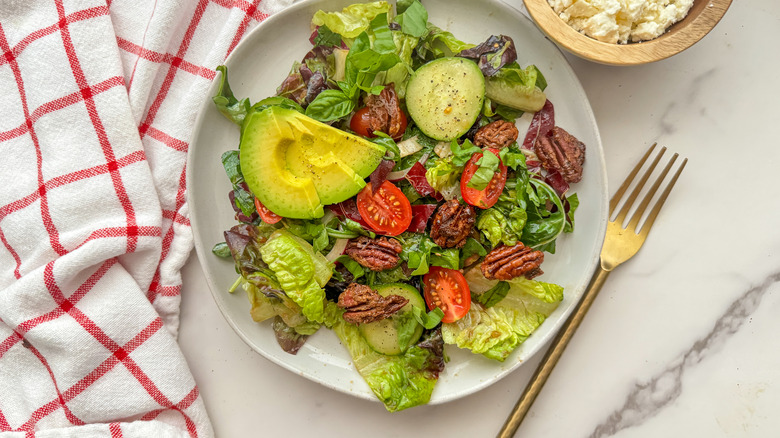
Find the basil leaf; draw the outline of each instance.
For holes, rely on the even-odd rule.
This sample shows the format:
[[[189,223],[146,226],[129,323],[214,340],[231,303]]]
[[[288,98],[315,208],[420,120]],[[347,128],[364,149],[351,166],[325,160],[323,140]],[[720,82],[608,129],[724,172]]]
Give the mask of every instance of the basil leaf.
[[[376,137],[370,141],[374,143],[385,147],[387,151],[393,155],[389,159],[396,161],[400,159],[401,152],[396,143],[392,138],[385,133],[380,131],[373,131]]]
[[[401,31],[406,34],[418,38],[422,37],[427,31],[428,12],[419,0],[415,0],[409,4],[403,6],[403,12],[399,10],[400,15],[396,17],[395,21],[401,26]]]
[[[504,281],[499,281],[494,287],[483,293],[475,297],[475,300],[481,304],[486,308],[489,308],[493,306],[503,299],[507,294],[510,288],[510,284]]]
[[[317,34],[314,40],[314,46],[324,46],[328,47],[337,46],[341,46],[342,38],[340,34],[334,32],[324,24],[317,29]]]
[[[341,90],[325,90],[318,95],[306,108],[305,115],[322,122],[326,122],[336,120],[351,114],[355,107],[355,102],[350,98]]]
[[[219,257],[224,258],[231,257],[231,252],[229,247],[226,242],[220,242],[216,244],[212,249],[212,253]]]
[[[416,321],[420,324],[426,329],[430,330],[437,326],[441,321],[444,316],[444,312],[438,307],[427,313],[422,309],[416,306],[412,306],[412,312]]]

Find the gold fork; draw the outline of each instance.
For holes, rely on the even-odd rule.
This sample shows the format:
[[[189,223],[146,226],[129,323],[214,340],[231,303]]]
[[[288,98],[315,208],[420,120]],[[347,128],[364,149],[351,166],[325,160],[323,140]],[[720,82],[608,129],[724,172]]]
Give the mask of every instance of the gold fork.
[[[628,213],[667,149],[663,147],[659,152],[626,199],[615,219],[608,222],[606,234],[600,257],[600,262],[581,300],[552,342],[548,350],[497,436],[499,438],[508,438],[512,437],[530,408],[596,297],[607,277],[612,270],[635,255],[645,241],[651,227],[687,162],[687,157],[682,162],[648,214],[641,228],[638,228],[641,218],[678,157],[676,152],[650,188],[630,218]],[[654,151],[656,144],[653,144],[631,172],[610,201],[609,210],[609,218],[614,215],[621,200],[636,176]]]

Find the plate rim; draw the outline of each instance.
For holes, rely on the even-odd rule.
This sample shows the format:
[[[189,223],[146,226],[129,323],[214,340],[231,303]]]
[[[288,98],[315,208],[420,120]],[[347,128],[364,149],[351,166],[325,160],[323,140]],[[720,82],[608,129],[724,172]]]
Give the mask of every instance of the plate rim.
[[[261,356],[291,372],[331,389],[363,399],[380,403],[372,392],[354,391],[347,387],[337,385],[319,376],[298,368],[289,362],[282,360],[257,348],[249,335],[242,331],[217,296],[225,291],[216,291],[212,285],[216,286],[215,280],[208,270],[200,262],[211,254],[211,250],[197,237],[198,219],[192,214],[193,196],[191,188],[194,187],[193,146],[203,127],[203,122],[209,107],[213,105],[211,95],[221,76],[221,72],[217,72],[208,89],[208,93],[199,108],[192,134],[186,162],[187,168],[185,177],[187,209],[193,235],[193,241],[199,264],[214,302],[225,320],[239,338]],[[567,68],[568,75],[583,99],[586,112],[583,116],[591,127],[597,144],[597,159],[601,163],[599,177],[602,182],[600,191],[601,205],[598,234],[594,243],[599,250],[592,253],[585,269],[589,280],[599,262],[599,252],[604,239],[607,224],[608,194],[606,165],[602,140],[591,104],[580,81],[561,48],[545,37],[545,43],[556,51]],[[496,373],[464,390],[452,392],[437,398],[435,389],[428,405],[436,405],[459,399],[487,388],[518,369],[547,345],[550,339],[556,335],[565,321],[577,306],[589,282],[585,282],[571,292],[576,298],[574,303],[562,312],[561,318],[554,329],[539,334],[539,342],[530,348],[525,360],[519,360],[509,366],[498,367],[502,363],[497,363]],[[251,44],[252,35],[273,24],[312,5],[327,0],[302,0],[268,17],[243,36],[232,52],[228,55],[222,64],[229,67],[232,60],[242,52],[244,47]],[[513,15],[515,19],[523,20],[543,36],[545,35],[532,20],[515,7],[500,0],[475,0],[504,10]],[[589,156],[593,156],[593,146],[589,146]],[[350,0],[344,4],[356,3],[361,0]],[[357,377],[363,378],[354,370]]]

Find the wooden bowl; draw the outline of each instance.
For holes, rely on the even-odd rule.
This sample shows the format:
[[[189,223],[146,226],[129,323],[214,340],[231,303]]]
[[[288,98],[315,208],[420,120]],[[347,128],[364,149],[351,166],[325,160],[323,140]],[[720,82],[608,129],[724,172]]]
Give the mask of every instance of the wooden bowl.
[[[601,42],[578,32],[561,19],[546,0],[523,0],[527,9],[539,28],[551,39],[564,49],[582,58],[605,64],[616,65],[637,65],[662,60],[678,53],[688,48],[704,37],[721,19],[731,4],[731,0],[695,0],[687,16],[682,20],[674,24],[662,35],[652,40],[638,43],[614,44]]]

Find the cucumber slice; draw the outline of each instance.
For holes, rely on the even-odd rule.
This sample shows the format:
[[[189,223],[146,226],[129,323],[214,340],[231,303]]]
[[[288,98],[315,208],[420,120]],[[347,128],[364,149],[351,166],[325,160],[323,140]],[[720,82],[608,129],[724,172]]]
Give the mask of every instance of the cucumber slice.
[[[410,301],[395,314],[389,318],[365,324],[359,325],[359,329],[369,345],[378,353],[389,355],[397,355],[403,353],[398,341],[398,335],[397,322],[407,318],[406,314],[412,312],[412,306],[418,307],[424,310],[426,309],[424,301],[417,289],[410,285],[401,283],[394,283],[378,286],[376,289],[381,296],[398,295],[408,299]],[[414,333],[408,345],[414,345],[421,336],[424,329],[420,324],[416,324]]]
[[[410,116],[423,133],[436,140],[448,141],[461,137],[470,129],[477,119],[482,108],[485,95],[485,79],[477,64],[469,59],[454,57],[436,59],[422,66],[411,76],[406,89],[406,103]]]

